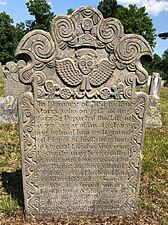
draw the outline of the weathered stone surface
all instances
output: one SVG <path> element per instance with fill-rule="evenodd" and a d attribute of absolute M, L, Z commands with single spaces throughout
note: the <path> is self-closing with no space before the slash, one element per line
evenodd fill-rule
<path fill-rule="evenodd" d="M 161 80 L 162 80 L 159 73 L 153 73 L 151 79 L 150 89 L 149 92 L 150 96 L 149 99 L 149 103 L 147 113 L 147 118 L 146 123 L 147 127 L 153 127 L 158 128 L 162 126 L 162 122 L 160 106 L 160 98 L 161 84 Z"/>
<path fill-rule="evenodd" d="M 148 79 L 146 84 L 149 88 L 151 85 L 151 80 L 152 76 L 148 76 Z"/>
<path fill-rule="evenodd" d="M 140 86 L 147 82 L 148 74 L 139 61 L 143 55 L 151 55 L 152 52 L 147 42 L 140 36 L 132 34 L 125 35 L 122 24 L 115 18 L 103 19 L 102 14 L 92 7 L 81 7 L 69 17 L 61 16 L 54 18 L 51 27 L 51 33 L 39 30 L 35 30 L 27 34 L 21 41 L 16 50 L 16 56 L 22 56 L 26 63 L 26 67 L 19 69 L 20 81 L 24 84 L 33 86 L 32 91 L 25 92 L 20 96 L 19 105 L 22 163 L 25 206 L 27 216 L 46 217 L 79 216 L 103 216 L 133 214 L 138 196 L 141 164 L 141 151 L 143 143 L 146 113 L 148 102 L 148 97 L 144 92 L 137 93 L 135 89 L 137 82 Z"/>
<path fill-rule="evenodd" d="M 153 73 L 151 79 L 150 89 L 149 92 L 150 90 L 149 94 L 157 99 L 160 99 L 161 83 L 162 78 L 161 78 L 159 73 Z"/>
<path fill-rule="evenodd" d="M 1 61 L 0 64 L 0 79 L 3 75 L 3 67 Z"/>
<path fill-rule="evenodd" d="M 154 96 L 150 96 L 149 99 L 149 104 L 147 112 L 147 115 L 146 126 L 149 127 L 159 128 L 162 127 L 162 120 L 160 106 L 160 99 L 156 99 Z"/>
<path fill-rule="evenodd" d="M 17 63 L 11 62 L 7 62 L 6 65 L 0 65 L 1 69 L 0 73 L 1 73 L 2 76 L 5 76 L 3 88 L 4 92 L 4 98 L 1 98 L 0 107 L 0 123 L 18 123 L 18 117 L 17 100 L 21 93 L 28 91 L 32 90 L 31 89 L 30 85 L 26 85 L 20 82 L 19 79 L 19 69 L 21 69 L 26 66 L 26 64 L 23 60 L 19 60 Z"/>
<path fill-rule="evenodd" d="M 4 98 L 2 97 L 0 97 L 0 123 L 18 123 L 18 110 L 17 103 L 16 99 L 12 96 L 8 96 Z"/>
<path fill-rule="evenodd" d="M 30 90 L 30 85 L 25 85 L 19 81 L 19 69 L 21 69 L 26 66 L 26 64 L 23 60 L 19 60 L 17 63 L 11 62 L 6 63 L 6 64 L 3 69 L 3 73 L 5 74 L 6 79 L 4 81 L 4 97 L 8 96 L 12 96 L 16 98 L 17 99 L 20 95 L 22 93 Z"/>

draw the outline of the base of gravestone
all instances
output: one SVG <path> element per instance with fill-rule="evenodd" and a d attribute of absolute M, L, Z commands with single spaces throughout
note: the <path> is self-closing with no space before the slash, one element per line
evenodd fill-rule
<path fill-rule="evenodd" d="M 17 100 L 12 96 L 9 96 L 5 97 L 0 97 L 0 124 L 9 124 L 18 123 L 18 111 Z"/>
<path fill-rule="evenodd" d="M 149 104 L 147 113 L 146 126 L 149 127 L 159 128 L 162 127 L 162 121 L 160 107 L 160 99 L 156 99 L 154 96 L 150 96 L 149 99 Z"/>

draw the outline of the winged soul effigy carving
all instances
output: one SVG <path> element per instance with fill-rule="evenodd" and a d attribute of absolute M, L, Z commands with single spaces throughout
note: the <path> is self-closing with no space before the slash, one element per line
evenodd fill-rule
<path fill-rule="evenodd" d="M 148 75 L 146 70 L 142 66 L 140 59 L 146 55 L 152 56 L 152 51 L 147 41 L 139 35 L 131 34 L 124 34 L 124 30 L 120 21 L 114 18 L 104 19 L 99 11 L 91 7 L 81 7 L 70 16 L 58 16 L 53 19 L 50 33 L 40 30 L 35 30 L 25 35 L 16 49 L 16 56 L 26 62 L 25 66 L 19 70 L 19 79 L 23 84 L 32 86 L 32 91 L 24 92 L 20 97 L 19 105 L 20 111 L 20 124 L 22 159 L 22 163 L 25 206 L 27 216 L 46 217 L 73 215 L 77 216 L 84 215 L 107 215 L 130 214 L 134 212 L 136 201 L 138 195 L 141 163 L 141 151 L 143 142 L 145 118 L 148 96 L 144 93 L 135 90 L 137 84 L 142 85 L 146 83 Z M 92 137 L 91 131 L 99 133 L 103 128 L 103 122 L 98 122 L 99 129 L 95 122 L 106 115 L 108 120 L 115 115 L 115 124 L 120 122 L 116 119 L 122 110 L 131 118 L 125 126 L 125 133 L 130 123 L 130 130 L 128 136 L 127 146 L 123 147 L 123 151 L 128 156 L 126 161 L 118 164 L 124 165 L 124 178 L 116 174 L 106 173 L 110 170 L 114 170 L 114 153 L 117 148 L 122 149 L 122 140 L 126 140 L 126 136 L 122 139 L 122 128 L 118 128 L 119 136 L 117 136 L 117 130 L 110 128 L 114 136 L 103 136 L 111 148 L 105 161 L 109 166 L 104 172 L 103 161 L 106 150 L 100 152 L 100 143 L 84 150 L 82 154 L 87 155 L 90 150 L 95 157 L 96 165 L 93 169 L 91 164 L 86 162 L 84 167 L 79 163 L 80 159 L 79 153 L 75 147 L 77 158 L 73 157 L 73 164 L 68 161 L 70 169 L 66 169 L 66 160 L 60 165 L 66 176 L 57 177 L 58 182 L 54 185 L 54 177 L 51 186 L 45 176 L 44 167 L 52 174 L 58 172 L 57 169 L 49 170 L 52 163 L 47 164 L 47 153 L 52 149 L 51 157 L 62 150 L 57 141 L 54 147 L 51 143 L 44 141 L 44 145 L 40 145 L 48 132 L 52 131 L 49 137 L 55 139 L 64 131 L 59 129 L 65 122 L 56 123 L 70 117 L 72 122 L 67 122 L 69 128 L 75 125 L 71 117 L 76 114 L 78 121 L 77 128 L 84 126 L 88 120 L 92 121 L 85 130 L 78 129 L 74 130 L 70 129 L 63 141 L 70 146 L 63 149 L 66 153 L 73 152 L 73 139 L 78 131 L 78 138 L 85 131 L 85 137 Z M 47 114 L 52 107 L 51 121 L 56 114 L 58 118 L 52 124 L 42 117 L 43 105 L 47 105 Z M 109 103 L 116 113 L 110 114 L 110 109 L 106 112 L 106 106 L 99 109 L 96 105 L 101 105 Z M 79 117 L 83 105 L 88 105 L 88 112 L 83 117 Z M 69 109 L 70 114 L 62 115 L 58 108 L 64 102 L 64 111 Z M 84 170 L 92 175 L 88 176 L 80 176 Z M 119 153 L 116 159 L 120 161 L 123 156 Z M 82 142 L 78 141 L 77 146 L 82 149 Z M 87 188 L 83 179 L 85 177 L 89 184 Z M 74 182 L 68 179 L 74 173 Z M 120 180 L 118 187 L 115 187 L 116 179 Z M 95 104 L 96 111 L 88 104 Z M 98 130 L 88 130 L 90 126 L 94 127 Z M 89 117 L 91 112 L 96 120 Z M 99 174 L 96 179 L 97 187 L 95 183 L 95 174 Z M 75 106 L 66 108 L 66 104 Z M 79 168 L 74 172 L 76 164 Z M 110 137 L 116 139 L 110 142 Z M 119 145 L 114 146 L 115 140 Z M 40 156 L 46 151 L 45 156 Z M 57 131 L 56 136 L 52 134 Z M 74 114 L 70 115 L 73 109 Z M 128 108 L 126 112 L 125 104 Z M 41 128 L 37 128 L 40 123 Z M 117 126 L 122 127 L 122 123 Z M 96 136 L 91 140 L 96 140 Z M 88 160 L 83 158 L 83 162 Z M 91 144 L 88 140 L 87 145 Z M 55 103 L 56 107 L 52 108 Z"/>

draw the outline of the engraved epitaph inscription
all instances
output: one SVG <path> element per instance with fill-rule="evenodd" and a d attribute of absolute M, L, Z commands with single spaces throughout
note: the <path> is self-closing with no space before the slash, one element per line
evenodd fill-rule
<path fill-rule="evenodd" d="M 133 103 L 124 101 L 67 101 L 45 101 L 38 101 L 35 109 L 36 127 L 37 155 L 38 160 L 37 165 L 38 170 L 37 175 L 40 188 L 39 203 L 42 214 L 45 213 L 46 207 L 50 215 L 66 215 L 68 213 L 72 215 L 90 214 L 96 212 L 103 215 L 111 213 L 115 213 L 119 210 L 126 204 L 128 192 L 128 174 L 130 147 L 132 127 L 131 128 L 132 120 Z"/>
<path fill-rule="evenodd" d="M 26 86 L 32 85 L 32 90 L 24 91 L 19 100 L 20 133 L 21 137 L 22 167 L 25 207 L 27 216 L 43 217 L 86 216 L 104 216 L 134 214 L 139 188 L 141 161 L 141 153 L 143 142 L 146 112 L 148 97 L 145 93 L 135 91 L 136 84 L 143 85 L 147 82 L 148 75 L 140 60 L 143 55 L 153 55 L 150 46 L 140 35 L 130 34 L 125 35 L 121 22 L 114 18 L 103 19 L 102 14 L 97 10 L 91 7 L 81 7 L 70 16 L 58 16 L 52 21 L 50 33 L 40 30 L 35 30 L 25 35 L 16 49 L 16 55 L 25 60 L 25 66 L 19 68 L 19 81 Z"/>

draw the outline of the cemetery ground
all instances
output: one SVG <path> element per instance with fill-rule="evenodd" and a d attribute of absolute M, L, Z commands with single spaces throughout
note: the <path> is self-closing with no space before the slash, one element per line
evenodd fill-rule
<path fill-rule="evenodd" d="M 1 125 L 0 128 L 0 225 L 17 225 L 26 224 L 24 225 L 49 224 L 83 225 L 85 224 L 90 225 L 101 224 L 108 225 L 112 224 L 129 225 L 133 224 L 138 225 L 168 225 L 168 184 L 166 178 L 168 181 L 168 106 L 168 88 L 164 87 L 161 92 L 161 107 L 163 126 L 164 127 L 155 129 L 151 128 L 146 130 L 145 141 L 143 152 L 143 161 L 141 179 L 140 193 L 136 215 L 133 218 L 129 217 L 125 218 L 121 217 L 88 218 L 76 219 L 61 219 L 53 221 L 40 221 L 30 220 L 26 222 L 24 218 L 23 200 L 21 170 L 21 159 L 19 142 L 18 127 L 17 125 Z M 2 94 L 1 86 L 0 88 L 0 93 Z"/>

